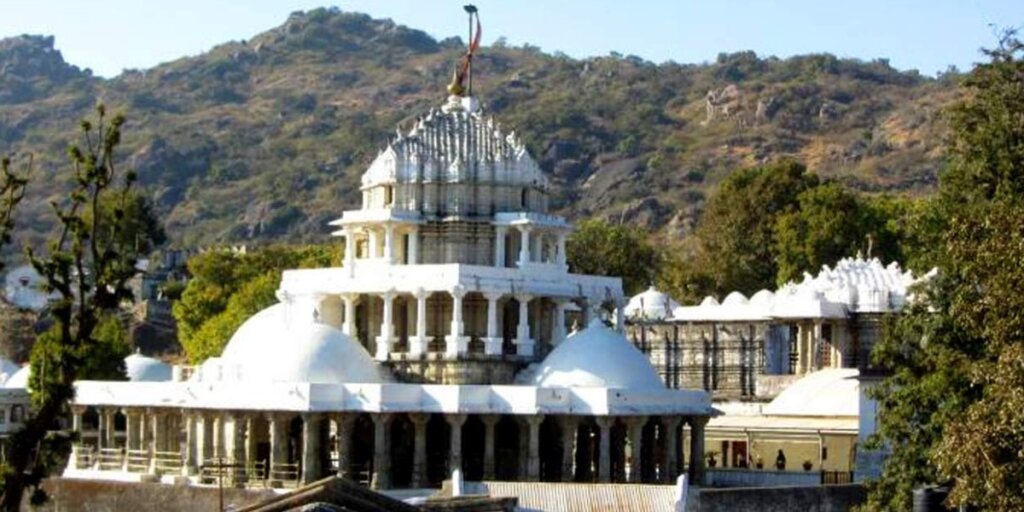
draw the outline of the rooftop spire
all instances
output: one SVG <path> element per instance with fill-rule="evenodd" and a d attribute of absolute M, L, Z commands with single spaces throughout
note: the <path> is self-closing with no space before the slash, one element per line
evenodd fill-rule
<path fill-rule="evenodd" d="M 472 58 L 480 46 L 482 31 L 477 8 L 473 4 L 463 6 L 468 15 L 469 36 L 468 40 L 469 44 L 466 54 L 460 58 L 454 72 L 452 82 L 447 86 L 448 91 L 451 95 L 461 97 L 468 96 L 472 97 Z M 475 32 L 474 29 L 474 18 L 475 20 Z M 468 87 L 465 85 L 468 81 Z"/>

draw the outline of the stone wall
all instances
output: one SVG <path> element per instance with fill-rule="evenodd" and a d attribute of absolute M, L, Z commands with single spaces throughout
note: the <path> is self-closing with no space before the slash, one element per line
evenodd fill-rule
<path fill-rule="evenodd" d="M 866 498 L 866 489 L 860 484 L 845 485 L 761 488 L 701 489 L 695 503 L 688 503 L 687 510 L 697 510 L 701 512 L 787 512 L 793 511 L 808 512 L 845 512 L 856 506 L 864 503 Z"/>
<path fill-rule="evenodd" d="M 176 512 L 182 510 L 218 510 L 218 488 L 145 483 L 83 480 L 53 478 L 44 483 L 44 488 L 51 498 L 48 504 L 35 510 L 46 512 L 114 512 L 119 511 Z M 275 495 L 271 490 L 252 490 L 224 488 L 224 507 L 232 505 L 236 507 L 252 504 Z M 30 509 L 25 505 L 24 510 Z"/>

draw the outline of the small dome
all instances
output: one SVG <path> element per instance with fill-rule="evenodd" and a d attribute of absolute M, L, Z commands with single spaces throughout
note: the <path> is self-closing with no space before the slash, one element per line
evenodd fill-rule
<path fill-rule="evenodd" d="M 27 388 L 31 373 L 31 366 L 27 364 L 18 370 L 5 381 L 4 386 L 6 388 L 12 388 L 23 389 Z"/>
<path fill-rule="evenodd" d="M 137 352 L 124 358 L 127 376 L 131 382 L 146 382 L 169 381 L 172 377 L 172 370 L 170 366 L 163 362 L 153 358 L 145 356 Z"/>
<path fill-rule="evenodd" d="M 749 303 L 747 298 L 741 293 L 737 291 L 735 291 L 728 294 L 722 303 L 723 306 L 730 306 L 745 305 Z"/>
<path fill-rule="evenodd" d="M 336 328 L 315 321 L 312 314 L 306 315 L 298 311 L 290 311 L 286 304 L 276 304 L 259 312 L 244 323 L 231 338 L 219 361 L 220 366 L 233 368 L 238 379 L 281 382 L 299 382 L 333 384 L 348 383 L 383 383 L 380 369 L 365 349 Z"/>
<path fill-rule="evenodd" d="M 663 320 L 671 318 L 673 310 L 680 305 L 668 295 L 657 290 L 652 286 L 645 291 L 632 297 L 629 301 L 624 310 L 625 316 L 630 319 L 639 320 Z"/>
<path fill-rule="evenodd" d="M 718 306 L 719 304 L 715 297 L 711 296 L 707 296 L 701 301 L 700 306 L 708 307 L 713 306 Z"/>
<path fill-rule="evenodd" d="M 587 328 L 570 336 L 547 356 L 537 369 L 532 384 L 541 387 L 597 387 L 643 389 L 664 389 L 664 385 L 646 357 L 622 335 L 610 329 L 598 320 L 594 320 Z"/>
<path fill-rule="evenodd" d="M 775 296 L 775 294 L 771 291 L 766 289 L 762 289 L 750 297 L 749 303 L 753 305 L 762 306 L 770 306 Z"/>
<path fill-rule="evenodd" d="M 859 374 L 858 369 L 824 369 L 809 374 L 789 386 L 767 405 L 763 409 L 764 415 L 783 416 L 823 416 L 828 417 L 859 416 L 859 384 L 857 378 Z"/>

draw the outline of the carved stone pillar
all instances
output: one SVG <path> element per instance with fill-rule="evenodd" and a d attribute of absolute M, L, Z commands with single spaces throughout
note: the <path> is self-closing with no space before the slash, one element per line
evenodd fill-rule
<path fill-rule="evenodd" d="M 640 483 L 642 480 L 643 471 L 642 438 L 643 428 L 646 422 L 647 418 L 642 416 L 637 417 L 631 417 L 626 420 L 628 431 L 630 447 L 630 455 L 631 461 L 629 475 L 629 481 L 633 483 Z"/>
<path fill-rule="evenodd" d="M 678 453 L 677 444 L 679 427 L 682 419 L 674 416 L 662 417 L 662 423 L 663 431 L 665 435 L 663 444 L 664 454 L 663 458 L 664 462 L 660 472 L 661 480 L 668 485 L 674 482 L 678 474 Z M 748 447 L 753 446 L 748 443 Z"/>
<path fill-rule="evenodd" d="M 351 228 L 343 228 L 343 235 L 345 238 L 345 243 L 344 266 L 349 269 L 349 276 L 353 275 L 354 267 L 354 262 L 356 257 L 355 230 Z"/>
<path fill-rule="evenodd" d="M 552 331 L 552 338 L 551 342 L 554 347 L 563 342 L 566 336 L 565 319 L 565 307 L 568 301 L 566 298 L 553 298 L 552 300 L 554 304 L 554 313 Z"/>
<path fill-rule="evenodd" d="M 395 230 L 394 226 L 390 224 L 386 224 L 384 228 L 384 259 L 387 263 L 391 264 L 395 263 L 395 238 L 394 234 Z"/>
<path fill-rule="evenodd" d="M 321 418 L 317 414 L 307 413 L 302 414 L 303 428 L 302 434 L 303 436 L 302 467 L 301 478 L 303 483 L 310 483 L 319 479 L 321 475 L 320 460 L 320 422 Z"/>
<path fill-rule="evenodd" d="M 382 324 L 381 322 L 380 334 L 377 338 L 375 358 L 379 361 L 387 361 L 392 348 L 394 340 L 393 301 L 395 293 L 392 289 L 379 295 L 383 301 Z"/>
<path fill-rule="evenodd" d="M 407 264 L 413 265 L 419 263 L 419 232 L 418 227 L 414 226 L 408 234 L 408 257 Z"/>
<path fill-rule="evenodd" d="M 522 268 L 527 265 L 530 261 L 531 250 L 530 245 L 530 238 L 531 228 L 526 226 L 518 226 L 518 230 L 520 231 L 520 249 L 518 257 L 518 267 Z"/>
<path fill-rule="evenodd" d="M 182 411 L 182 415 L 186 422 L 185 429 L 185 433 L 186 441 L 184 446 L 185 452 L 183 456 L 182 476 L 187 476 L 195 474 L 197 469 L 197 452 L 198 444 L 197 426 L 198 420 L 196 415 L 188 411 Z"/>
<path fill-rule="evenodd" d="M 519 304 L 519 316 L 517 328 L 517 337 L 515 341 L 518 356 L 534 356 L 534 340 L 530 337 L 529 316 L 529 302 L 533 297 L 528 294 L 519 294 L 515 296 Z"/>
<path fill-rule="evenodd" d="M 454 358 L 467 352 L 469 337 L 464 335 L 463 309 L 463 301 L 466 291 L 462 286 L 456 286 L 450 292 L 453 302 L 452 319 L 450 327 L 450 334 L 446 338 L 446 356 L 450 358 Z"/>
<path fill-rule="evenodd" d="M 272 487 L 278 485 L 281 468 L 280 466 L 287 463 L 288 456 L 287 451 L 286 426 L 288 419 L 284 416 L 272 413 L 265 415 L 268 422 L 270 443 L 270 459 L 268 467 L 268 479 Z"/>
<path fill-rule="evenodd" d="M 525 419 L 529 429 L 527 460 L 527 480 L 535 482 L 540 480 L 539 432 L 540 426 L 544 419 L 544 415 L 537 415 L 533 416 L 527 416 Z"/>
<path fill-rule="evenodd" d="M 371 488 L 375 490 L 388 489 L 391 487 L 390 446 L 390 422 L 392 418 L 391 414 L 383 413 L 375 413 L 370 415 L 374 425 L 374 447 L 373 474 L 371 478 Z"/>
<path fill-rule="evenodd" d="M 696 485 L 704 485 L 705 476 L 704 459 L 704 447 L 705 427 L 709 419 L 706 415 L 699 417 L 691 417 L 688 422 L 691 428 L 690 447 L 690 480 Z"/>
<path fill-rule="evenodd" d="M 485 354 L 492 356 L 500 356 L 503 352 L 503 339 L 500 334 L 498 323 L 498 302 L 504 294 L 500 292 L 490 292 L 483 295 L 488 300 L 487 321 L 487 336 L 484 341 L 485 345 Z"/>
<path fill-rule="evenodd" d="M 448 471 L 449 475 L 457 469 L 462 469 L 462 428 L 467 418 L 466 414 L 446 414 L 444 417 L 450 427 L 449 460 L 449 464 Z"/>
<path fill-rule="evenodd" d="M 158 457 L 157 453 L 161 450 L 163 443 L 162 426 L 163 416 L 161 412 L 154 410 L 150 410 L 149 417 L 149 426 L 151 430 L 151 435 L 149 449 L 149 474 L 157 475 Z"/>
<path fill-rule="evenodd" d="M 578 418 L 571 416 L 564 416 L 560 418 L 560 425 L 562 437 L 562 454 L 561 481 L 570 483 L 573 479 L 574 473 L 575 442 L 578 426 Z"/>
<path fill-rule="evenodd" d="M 495 243 L 494 266 L 499 267 L 504 267 L 506 258 L 506 243 L 507 227 L 501 226 L 495 227 Z"/>
<path fill-rule="evenodd" d="M 416 336 L 410 337 L 409 344 L 409 356 L 420 356 L 426 353 L 430 338 L 427 335 L 427 298 L 431 294 L 422 288 L 418 288 L 416 292 L 417 305 L 416 314 Z"/>
<path fill-rule="evenodd" d="M 338 476 L 345 478 L 350 478 L 352 439 L 356 418 L 355 414 L 349 413 L 341 413 L 336 418 L 338 450 L 339 455 L 338 464 Z"/>
<path fill-rule="evenodd" d="M 414 456 L 413 461 L 412 484 L 412 488 L 424 488 L 428 485 L 427 476 L 426 428 L 429 420 L 429 415 L 422 413 L 410 413 L 409 416 L 414 426 Z"/>
<path fill-rule="evenodd" d="M 82 429 L 82 417 L 85 411 L 85 407 L 79 406 L 71 406 L 72 416 L 72 432 L 79 436 L 79 440 L 72 444 L 68 467 L 74 469 L 78 469 L 78 458 L 81 445 Z M 127 437 L 126 439 L 126 454 L 127 452 Z"/>
<path fill-rule="evenodd" d="M 566 247 L 567 233 L 563 232 L 559 232 L 557 235 L 557 245 L 556 264 L 564 267 L 567 265 L 566 254 Z"/>
<path fill-rule="evenodd" d="M 599 481 L 602 483 L 609 483 L 611 479 L 610 435 L 612 426 L 614 422 L 614 418 L 610 417 L 596 417 L 595 421 L 600 430 L 599 447 L 599 460 L 598 467 Z"/>
<path fill-rule="evenodd" d="M 353 339 L 357 336 L 356 321 L 356 307 L 360 295 L 352 293 L 353 294 L 344 294 L 340 296 L 344 302 L 345 317 L 343 327 L 343 332 L 348 336 Z"/>
<path fill-rule="evenodd" d="M 483 423 L 485 428 L 484 435 L 484 480 L 492 481 L 496 478 L 494 453 L 495 443 L 495 429 L 496 425 L 500 420 L 500 416 L 496 415 L 483 415 L 479 417 Z"/>

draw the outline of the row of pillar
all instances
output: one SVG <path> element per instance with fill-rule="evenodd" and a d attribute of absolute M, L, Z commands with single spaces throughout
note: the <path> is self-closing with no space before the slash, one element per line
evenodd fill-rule
<path fill-rule="evenodd" d="M 160 472 L 158 454 L 180 451 L 181 475 L 194 476 L 203 465 L 212 466 L 226 458 L 236 465 L 255 462 L 254 417 L 241 414 L 183 413 L 183 428 L 177 431 L 185 438 L 176 451 L 169 444 L 177 444 L 178 437 L 166 427 L 170 412 L 153 409 L 146 411 L 126 410 L 127 423 L 124 470 L 128 471 L 131 452 L 147 451 L 149 460 L 147 472 L 153 474 Z M 339 476 L 348 477 L 356 414 L 304 413 L 302 419 L 301 474 L 290 475 L 309 483 L 322 476 L 321 421 L 334 416 L 337 428 Z M 632 467 L 628 481 L 639 482 L 641 478 L 643 431 L 647 417 L 594 417 L 599 433 L 599 444 L 597 452 L 598 482 L 611 482 L 611 430 L 617 419 L 625 423 L 631 451 Z M 391 413 L 370 413 L 374 431 L 373 472 L 371 482 L 373 489 L 391 488 L 391 422 L 396 415 Z M 521 432 L 521 478 L 531 482 L 540 480 L 540 427 L 546 417 L 542 415 L 516 416 L 527 429 Z M 289 463 L 287 447 L 287 425 L 293 418 L 282 414 L 267 414 L 270 449 L 270 458 L 265 478 L 272 480 L 288 479 L 278 471 Z M 424 413 L 408 413 L 414 428 L 412 487 L 419 488 L 427 486 L 427 424 L 431 415 Z M 579 417 L 562 415 L 558 419 L 562 437 L 562 477 L 576 474 Z M 678 467 L 677 435 L 684 417 L 663 417 L 662 423 L 665 434 L 662 479 L 669 483 L 682 468 Z M 485 480 L 495 480 L 495 429 L 502 415 L 480 415 L 484 428 L 483 476 Z M 444 414 L 449 427 L 449 473 L 462 466 L 462 430 L 468 418 L 467 414 Z M 704 454 L 704 430 L 708 417 L 689 417 L 691 454 Z M 691 456 L 689 472 L 694 482 L 703 482 L 703 456 Z M 72 427 L 81 432 L 83 408 L 73 410 Z M 70 464 L 76 468 L 79 445 L 74 445 Z M 244 481 L 248 473 L 243 469 L 235 479 Z M 140 436 L 143 427 L 149 427 L 149 436 Z M 105 411 L 100 417 L 105 419 L 114 416 Z"/>
<path fill-rule="evenodd" d="M 521 268 L 532 262 L 552 263 L 566 267 L 566 245 L 568 233 L 563 228 L 555 232 L 556 242 L 553 261 L 545 261 L 539 237 L 533 235 L 535 228 L 528 225 L 518 225 L 514 227 L 520 232 L 520 244 L 517 262 L 517 266 Z M 381 259 L 392 264 L 397 263 L 395 238 L 400 227 L 390 223 L 384 223 L 382 232 L 384 239 L 382 255 L 378 253 L 380 248 L 379 233 L 376 229 L 368 229 L 368 259 Z M 347 227 L 341 231 L 346 240 L 344 266 L 354 273 L 354 264 L 356 257 L 356 227 Z M 506 259 L 506 237 L 508 233 L 508 226 L 495 226 L 495 243 L 494 266 L 504 267 Z M 408 233 L 408 263 L 413 264 L 419 263 L 419 227 L 414 224 L 402 230 Z"/>
<path fill-rule="evenodd" d="M 453 305 L 449 334 L 445 336 L 445 354 L 453 359 L 467 352 L 470 337 L 466 335 L 463 313 L 463 302 L 468 292 L 463 286 L 457 286 L 447 292 L 452 297 Z M 396 341 L 394 315 L 394 300 L 399 293 L 394 290 L 387 290 L 377 295 L 383 303 L 380 334 L 376 339 L 375 359 L 386 361 Z M 529 304 L 535 297 L 529 294 L 521 293 L 511 295 L 519 303 L 519 312 L 514 343 L 518 356 L 533 356 L 535 352 L 536 337 L 531 333 Z M 503 355 L 503 340 L 498 323 L 499 300 L 509 294 L 502 292 L 486 292 L 482 294 L 487 301 L 487 329 L 484 341 L 484 351 L 486 355 L 499 356 Z M 409 338 L 408 355 L 417 357 L 426 353 L 431 337 L 427 335 L 427 301 L 432 292 L 419 288 L 414 294 L 416 301 L 416 333 Z M 565 312 L 569 299 L 554 296 L 552 344 L 557 345 L 566 337 Z M 344 306 L 343 332 L 350 337 L 356 337 L 356 307 L 360 298 L 360 294 L 350 293 L 341 295 Z"/>

